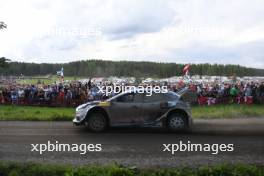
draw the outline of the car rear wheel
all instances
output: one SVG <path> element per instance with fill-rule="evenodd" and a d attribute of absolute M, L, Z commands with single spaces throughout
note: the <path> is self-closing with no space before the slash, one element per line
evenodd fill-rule
<path fill-rule="evenodd" d="M 87 121 L 87 124 L 86 124 L 89 129 L 90 130 L 94 132 L 101 132 L 105 130 L 106 130 L 106 129 L 108 125 L 107 119 L 106 118 L 103 114 L 99 113 L 94 113 L 92 114 L 91 114 Z"/>
<path fill-rule="evenodd" d="M 170 117 L 167 118 L 166 125 L 167 129 L 171 131 L 182 131 L 186 129 L 187 127 L 188 126 L 186 117 L 183 114 L 179 113 L 174 113 L 168 116 Z"/>

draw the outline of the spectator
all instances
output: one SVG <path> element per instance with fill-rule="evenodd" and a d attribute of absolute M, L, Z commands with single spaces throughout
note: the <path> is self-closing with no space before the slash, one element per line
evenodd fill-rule
<path fill-rule="evenodd" d="M 232 103 L 235 103 L 236 101 L 236 99 L 238 94 L 238 90 L 236 86 L 234 84 L 230 90 L 230 94 L 232 98 Z"/>
<path fill-rule="evenodd" d="M 43 85 L 45 84 L 37 85 L 11 85 L 5 86 L 0 87 L 0 103 L 3 104 L 27 104 L 32 105 L 34 104 L 52 106 L 77 106 L 88 101 L 99 100 L 103 100 L 107 98 L 111 97 L 115 95 L 114 93 L 110 94 L 107 97 L 105 93 L 99 92 L 99 86 L 113 86 L 113 84 L 108 82 L 101 82 L 99 85 L 92 83 L 90 79 L 87 84 L 82 84 L 79 82 L 72 82 L 69 84 L 61 84 Z M 259 83 L 253 82 L 245 84 L 243 82 L 235 84 L 227 83 L 221 83 L 217 84 L 213 83 L 206 83 L 198 84 L 190 83 L 187 85 L 181 82 L 177 84 L 172 84 L 166 83 L 169 89 L 170 90 L 176 92 L 185 86 L 188 86 L 190 90 L 197 96 L 198 96 L 196 104 L 203 105 L 211 105 L 219 103 L 236 103 L 240 104 L 245 103 L 249 104 L 256 103 L 264 103 L 264 83 Z M 152 86 L 160 84 L 157 83 L 153 84 L 140 84 L 145 86 L 152 85 Z"/>

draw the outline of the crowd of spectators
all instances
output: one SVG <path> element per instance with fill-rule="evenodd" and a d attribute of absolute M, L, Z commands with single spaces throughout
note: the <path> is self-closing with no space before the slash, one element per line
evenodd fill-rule
<path fill-rule="evenodd" d="M 74 82 L 66 84 L 61 84 L 63 83 L 49 85 L 41 84 L 34 85 L 16 84 L 0 86 L 0 104 L 15 104 L 28 105 L 51 106 L 77 106 L 86 102 L 96 100 L 102 100 L 110 98 L 98 91 L 100 89 L 90 81 L 87 83 L 83 84 L 79 82 Z M 183 83 L 184 84 L 175 84 L 171 85 L 167 84 L 168 89 L 176 92 L 183 87 L 188 86 L 191 91 L 195 95 L 196 95 L 194 104 L 204 105 L 223 104 L 232 103 L 241 104 L 264 103 L 264 83 L 255 82 L 245 83 L 240 82 L 235 84 L 225 83 L 218 84 L 214 83 L 210 83 L 198 84 L 191 83 L 187 85 Z M 108 86 L 112 84 L 109 82 Z"/>
<path fill-rule="evenodd" d="M 196 85 L 192 84 L 189 86 L 192 91 L 196 92 L 198 96 L 197 99 L 197 103 L 200 105 L 224 104 L 232 103 L 241 104 L 250 104 L 257 103 L 255 104 L 264 103 L 264 82 L 261 83 L 257 82 L 252 82 L 246 83 L 240 82 L 238 83 L 232 84 L 228 83 L 216 84 L 200 84 Z"/>
<path fill-rule="evenodd" d="M 0 87 L 0 104 L 12 104 L 33 105 L 56 106 L 76 106 L 84 103 L 88 101 L 103 99 L 102 95 L 97 94 L 97 87 L 90 84 L 92 83 L 83 84 L 76 82 L 77 83 L 63 84 L 62 83 L 49 85 L 42 84 L 32 85 L 34 84 L 29 85 L 19 84 L 4 86 Z"/>

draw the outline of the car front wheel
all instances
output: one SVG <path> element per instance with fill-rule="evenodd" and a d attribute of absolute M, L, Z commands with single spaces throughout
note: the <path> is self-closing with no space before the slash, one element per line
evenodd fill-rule
<path fill-rule="evenodd" d="M 186 117 L 182 114 L 178 113 L 174 113 L 170 115 L 167 119 L 166 123 L 166 127 L 171 131 L 182 131 L 186 129 L 187 127 L 188 126 Z"/>
<path fill-rule="evenodd" d="M 107 126 L 107 120 L 103 114 L 99 113 L 95 113 L 91 114 L 86 123 L 87 126 L 89 130 L 93 131 L 94 132 L 101 132 L 105 130 L 106 130 Z"/>

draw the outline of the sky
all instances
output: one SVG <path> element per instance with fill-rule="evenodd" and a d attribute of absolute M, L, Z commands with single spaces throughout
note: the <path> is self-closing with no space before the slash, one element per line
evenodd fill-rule
<path fill-rule="evenodd" d="M 92 59 L 114 60 L 147 61 L 183 63 L 207 63 L 230 64 L 238 64 L 249 67 L 264 68 L 264 0 L 258 0 L 96 0 L 90 1 L 82 0 L 0 0 L 0 21 L 7 23 L 7 29 L 0 30 L 0 57 L 6 57 L 14 61 L 44 63 L 63 63 L 72 61 Z"/>

